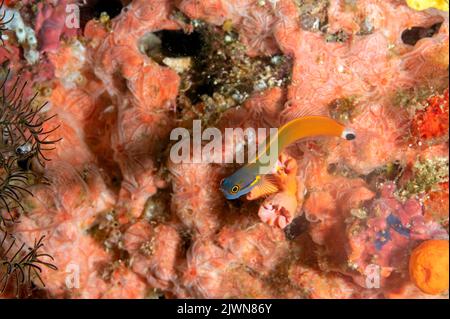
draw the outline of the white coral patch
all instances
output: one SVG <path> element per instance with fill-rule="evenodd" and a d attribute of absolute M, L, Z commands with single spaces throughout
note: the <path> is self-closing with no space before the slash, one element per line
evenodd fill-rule
<path fill-rule="evenodd" d="M 38 42 L 34 31 L 30 26 L 26 26 L 19 12 L 15 10 L 7 8 L 3 8 L 0 12 L 0 16 L 5 16 L 3 21 L 11 21 L 4 26 L 9 30 L 14 32 L 18 42 L 23 47 L 25 52 L 24 55 L 26 59 L 29 64 L 34 64 L 38 62 L 39 58 L 39 53 L 37 49 Z"/>
<path fill-rule="evenodd" d="M 73 41 L 70 45 L 71 53 L 70 62 L 64 65 L 63 67 L 56 70 L 56 77 L 61 80 L 61 82 L 66 89 L 72 89 L 85 83 L 85 78 L 82 70 L 86 62 L 86 49 L 81 42 L 77 41 Z"/>

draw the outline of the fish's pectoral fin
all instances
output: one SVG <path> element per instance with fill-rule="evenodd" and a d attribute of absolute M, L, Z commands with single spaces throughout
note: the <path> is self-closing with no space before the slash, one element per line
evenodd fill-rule
<path fill-rule="evenodd" d="M 252 200 L 272 194 L 278 192 L 281 188 L 279 184 L 279 181 L 277 177 L 273 175 L 262 175 L 260 180 L 257 185 L 253 188 L 247 196 L 247 200 Z"/>

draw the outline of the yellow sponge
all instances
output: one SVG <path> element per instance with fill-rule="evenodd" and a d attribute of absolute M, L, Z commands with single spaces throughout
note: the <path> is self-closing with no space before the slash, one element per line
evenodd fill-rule
<path fill-rule="evenodd" d="M 406 0 L 408 6 L 414 9 L 419 11 L 424 10 L 430 8 L 435 8 L 444 11 L 449 11 L 449 4 L 448 0 Z"/>

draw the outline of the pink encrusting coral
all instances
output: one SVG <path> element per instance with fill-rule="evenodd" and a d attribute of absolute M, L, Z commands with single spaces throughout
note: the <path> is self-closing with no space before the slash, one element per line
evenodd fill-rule
<path fill-rule="evenodd" d="M 50 160 L 39 171 L 50 183 L 34 185 L 22 201 L 26 211 L 8 231 L 30 247 L 35 239 L 45 234 L 45 251 L 53 257 L 58 270 L 44 269 L 41 275 L 47 287 L 41 287 L 50 298 L 142 298 L 161 296 L 172 298 L 427 298 L 408 278 L 408 256 L 423 240 L 448 238 L 448 136 L 448 78 L 448 16 L 435 10 L 415 11 L 399 0 L 376 1 L 212 0 L 129 0 L 115 18 L 105 15 L 89 21 L 82 30 L 70 30 L 64 24 L 66 0 L 39 2 L 34 16 L 23 14 L 25 22 L 35 30 L 39 43 L 40 60 L 32 66 L 22 57 L 25 49 L 8 30 L 9 39 L 0 48 L 0 63 L 8 62 L 11 73 L 31 80 L 29 93 L 40 92 L 39 101 L 49 101 L 42 115 L 58 115 L 45 123 L 46 129 L 60 126 L 50 137 L 60 139 L 55 150 L 43 151 Z M 214 163 L 179 163 L 169 158 L 172 128 L 183 127 L 192 133 L 192 120 L 200 119 L 205 127 L 216 127 L 223 133 L 226 128 L 279 127 L 298 116 L 311 113 L 333 117 L 356 131 L 355 141 L 321 137 L 300 141 L 286 148 L 269 178 L 277 184 L 276 192 L 254 192 L 230 202 L 220 191 L 221 180 L 234 172 L 238 165 Z M 434 32 L 410 42 L 405 31 L 418 27 L 428 29 L 436 25 Z M 232 55 L 220 75 L 207 73 L 218 66 L 216 58 L 228 49 Z M 367 286 L 368 270 L 379 271 L 379 287 Z M 232 150 L 222 147 L 224 156 L 246 147 L 252 137 L 246 137 Z M 171 40 L 171 36 L 187 36 L 191 36 L 187 42 L 200 45 L 196 50 L 184 47 L 186 40 Z M 288 74 L 282 81 L 277 78 L 279 65 L 288 65 Z M 27 9 L 38 1 L 28 1 L 22 5 Z M 220 48 L 209 37 L 223 42 Z M 216 64 L 204 68 L 200 62 Z M 220 87 L 222 78 L 230 80 Z"/>
<path fill-rule="evenodd" d="M 89 58 L 95 75 L 106 84 L 105 88 L 111 97 L 112 101 L 111 111 L 115 113 L 117 123 L 111 132 L 111 146 L 114 152 L 114 159 L 120 166 L 123 179 L 118 206 L 122 205 L 132 216 L 138 217 L 147 198 L 155 193 L 160 182 L 155 177 L 155 164 L 157 153 L 162 151 L 159 141 L 166 139 L 173 125 L 173 121 L 169 115 L 173 111 L 178 88 L 179 78 L 175 72 L 167 68 L 160 67 L 154 62 L 140 53 L 137 46 L 138 39 L 146 32 L 159 29 L 176 27 L 175 23 L 168 20 L 170 5 L 166 3 L 148 3 L 144 1 L 135 1 L 130 6 L 129 13 L 118 17 L 113 26 L 117 32 L 107 33 L 98 22 L 90 22 L 87 26 L 85 32 L 87 38 L 90 42 Z M 134 203 L 130 206 L 130 200 Z"/>
<path fill-rule="evenodd" d="M 76 4 L 79 2 L 72 0 L 60 0 L 54 7 L 51 3 L 39 2 L 37 5 L 38 14 L 37 15 L 35 25 L 35 32 L 37 33 L 40 44 L 40 52 L 55 51 L 59 48 L 61 38 L 63 35 L 70 38 L 76 35 L 79 30 L 76 25 L 72 26 L 67 24 L 67 21 L 74 20 L 67 16 L 68 9 L 70 4 Z"/>
<path fill-rule="evenodd" d="M 153 227 L 145 221 L 140 221 L 128 228 L 124 235 L 124 247 L 133 257 L 131 266 L 134 271 L 148 281 L 154 288 L 165 289 L 172 287 L 177 278 L 176 267 L 181 258 L 180 253 L 181 253 L 182 239 L 175 228 L 167 225 L 161 225 Z"/>
<path fill-rule="evenodd" d="M 297 165 L 294 159 L 287 158 L 283 155 L 281 155 L 275 169 L 276 183 L 280 184 L 280 190 L 265 200 L 260 209 L 258 214 L 262 221 L 272 226 L 276 226 L 283 229 L 292 222 L 296 214 L 298 205 L 297 198 Z M 253 200 L 260 196 L 261 194 L 256 195 L 252 191 L 247 197 L 249 200 Z M 271 194 L 262 194 L 265 196 L 270 195 Z"/>
<path fill-rule="evenodd" d="M 132 296 L 141 298 L 144 294 L 145 287 L 136 275 L 125 268 L 116 270 L 107 252 L 87 233 L 98 215 L 113 208 L 115 200 L 113 192 L 106 186 L 104 178 L 94 156 L 86 142 L 83 124 L 96 107 L 102 106 L 94 94 L 96 87 L 82 84 L 79 88 L 67 89 L 61 84 L 57 84 L 52 93 L 49 113 L 55 113 L 59 115 L 46 123 L 46 131 L 59 125 L 58 136 L 61 140 L 56 150 L 45 153 L 51 161 L 46 163 L 45 173 L 50 185 L 36 185 L 31 190 L 34 196 L 24 199 L 24 205 L 30 210 L 13 229 L 16 236 L 26 242 L 32 243 L 35 238 L 44 235 L 49 241 L 46 246 L 47 250 L 56 260 L 56 265 L 60 271 L 56 272 L 44 270 L 43 276 L 47 287 L 53 297 L 96 298 L 109 296 L 121 297 Z M 56 75 L 56 79 L 66 79 L 70 77 L 68 73 L 80 71 L 83 65 L 77 62 L 75 42 L 73 46 L 62 52 L 66 58 L 51 57 L 57 70 L 63 70 L 63 65 L 72 65 L 72 70 Z M 120 285 L 123 279 L 133 283 L 138 290 L 122 293 L 112 292 L 115 285 Z M 104 280 L 110 274 L 122 274 L 119 278 L 115 275 L 110 279 Z"/>

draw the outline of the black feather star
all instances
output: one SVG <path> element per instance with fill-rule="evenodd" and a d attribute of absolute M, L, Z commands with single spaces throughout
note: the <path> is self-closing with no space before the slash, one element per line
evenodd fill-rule
<path fill-rule="evenodd" d="M 33 247 L 26 248 L 25 244 L 17 245 L 17 240 L 6 232 L 4 232 L 4 235 L 0 242 L 0 293 L 4 293 L 7 288 L 14 287 L 16 297 L 20 297 L 21 288 L 30 289 L 33 287 L 33 282 L 37 281 L 44 287 L 46 287 L 41 277 L 43 266 L 52 270 L 57 270 L 57 267 L 52 263 L 54 258 L 50 255 L 40 251 L 44 245 L 43 242 L 44 236 L 34 243 Z"/>
<path fill-rule="evenodd" d="M 29 181 L 33 174 L 32 172 L 22 170 L 17 167 L 15 158 L 11 160 L 5 160 L 0 169 L 0 208 L 6 209 L 7 216 L 0 215 L 0 228 L 11 222 L 15 222 L 16 218 L 13 213 L 17 209 L 25 210 L 21 203 L 21 197 L 24 193 L 32 196 L 32 193 L 26 188 L 30 185 Z"/>
<path fill-rule="evenodd" d="M 12 21 L 14 17 L 15 16 L 10 17 L 7 21 L 5 18 L 6 18 L 6 11 L 1 12 L 4 4 L 4 0 L 1 0 L 0 7 L 0 42 L 3 46 L 4 42 L 3 39 L 3 32 L 7 30 L 6 25 Z"/>
<path fill-rule="evenodd" d="M 33 161 L 38 165 L 44 168 L 45 162 L 49 160 L 45 154 L 46 151 L 50 151 L 54 149 L 56 144 L 60 139 L 51 139 L 50 136 L 60 126 L 47 130 L 44 127 L 46 122 L 52 119 L 54 116 L 43 118 L 41 114 L 47 103 L 37 106 L 35 105 L 37 94 L 28 99 L 24 99 L 24 93 L 27 83 L 20 85 L 20 79 L 17 79 L 9 90 L 6 87 L 6 82 L 9 76 L 9 70 L 0 86 L 0 226 L 7 221 L 14 221 L 14 216 L 10 213 L 15 209 L 23 209 L 21 202 L 22 195 L 26 194 L 32 195 L 27 189 L 33 181 L 35 174 L 30 168 L 29 162 Z M 1 212 L 2 208 L 8 212 L 10 218 L 6 218 Z M 23 161 L 29 164 L 22 165 Z"/>
<path fill-rule="evenodd" d="M 25 244 L 19 245 L 14 237 L 8 234 L 7 230 L 19 220 L 20 214 L 26 210 L 22 204 L 23 195 L 33 196 L 28 187 L 34 185 L 38 177 L 30 164 L 23 165 L 24 161 L 38 165 L 42 168 L 48 160 L 45 153 L 54 149 L 59 139 L 51 139 L 50 136 L 59 126 L 49 130 L 45 130 L 45 123 L 54 117 L 45 118 L 41 116 L 46 103 L 37 106 L 37 94 L 29 98 L 25 98 L 24 93 L 27 83 L 20 84 L 20 78 L 12 82 L 12 86 L 6 85 L 11 72 L 7 71 L 4 79 L 0 81 L 0 235 L 4 234 L 3 239 L 0 238 L 0 294 L 14 287 L 17 297 L 23 289 L 33 288 L 34 283 L 44 284 L 40 275 L 45 267 L 56 271 L 56 266 L 52 265 L 53 257 L 40 251 L 43 245 L 43 237 L 36 241 L 33 247 L 27 249 Z"/>
<path fill-rule="evenodd" d="M 42 119 L 40 115 L 48 103 L 45 103 L 38 107 L 34 106 L 38 93 L 28 100 L 24 99 L 24 90 L 28 84 L 26 82 L 20 86 L 20 78 L 17 79 L 9 91 L 6 88 L 6 82 L 9 76 L 9 70 L 4 80 L 0 85 L 0 111 L 0 127 L 3 134 L 2 141 L 5 149 L 14 152 L 16 157 L 19 158 L 26 156 L 35 155 L 42 166 L 48 159 L 42 152 L 54 150 L 54 145 L 61 139 L 53 140 L 49 140 L 49 135 L 60 127 L 58 126 L 46 132 L 43 125 L 57 115 Z"/>

